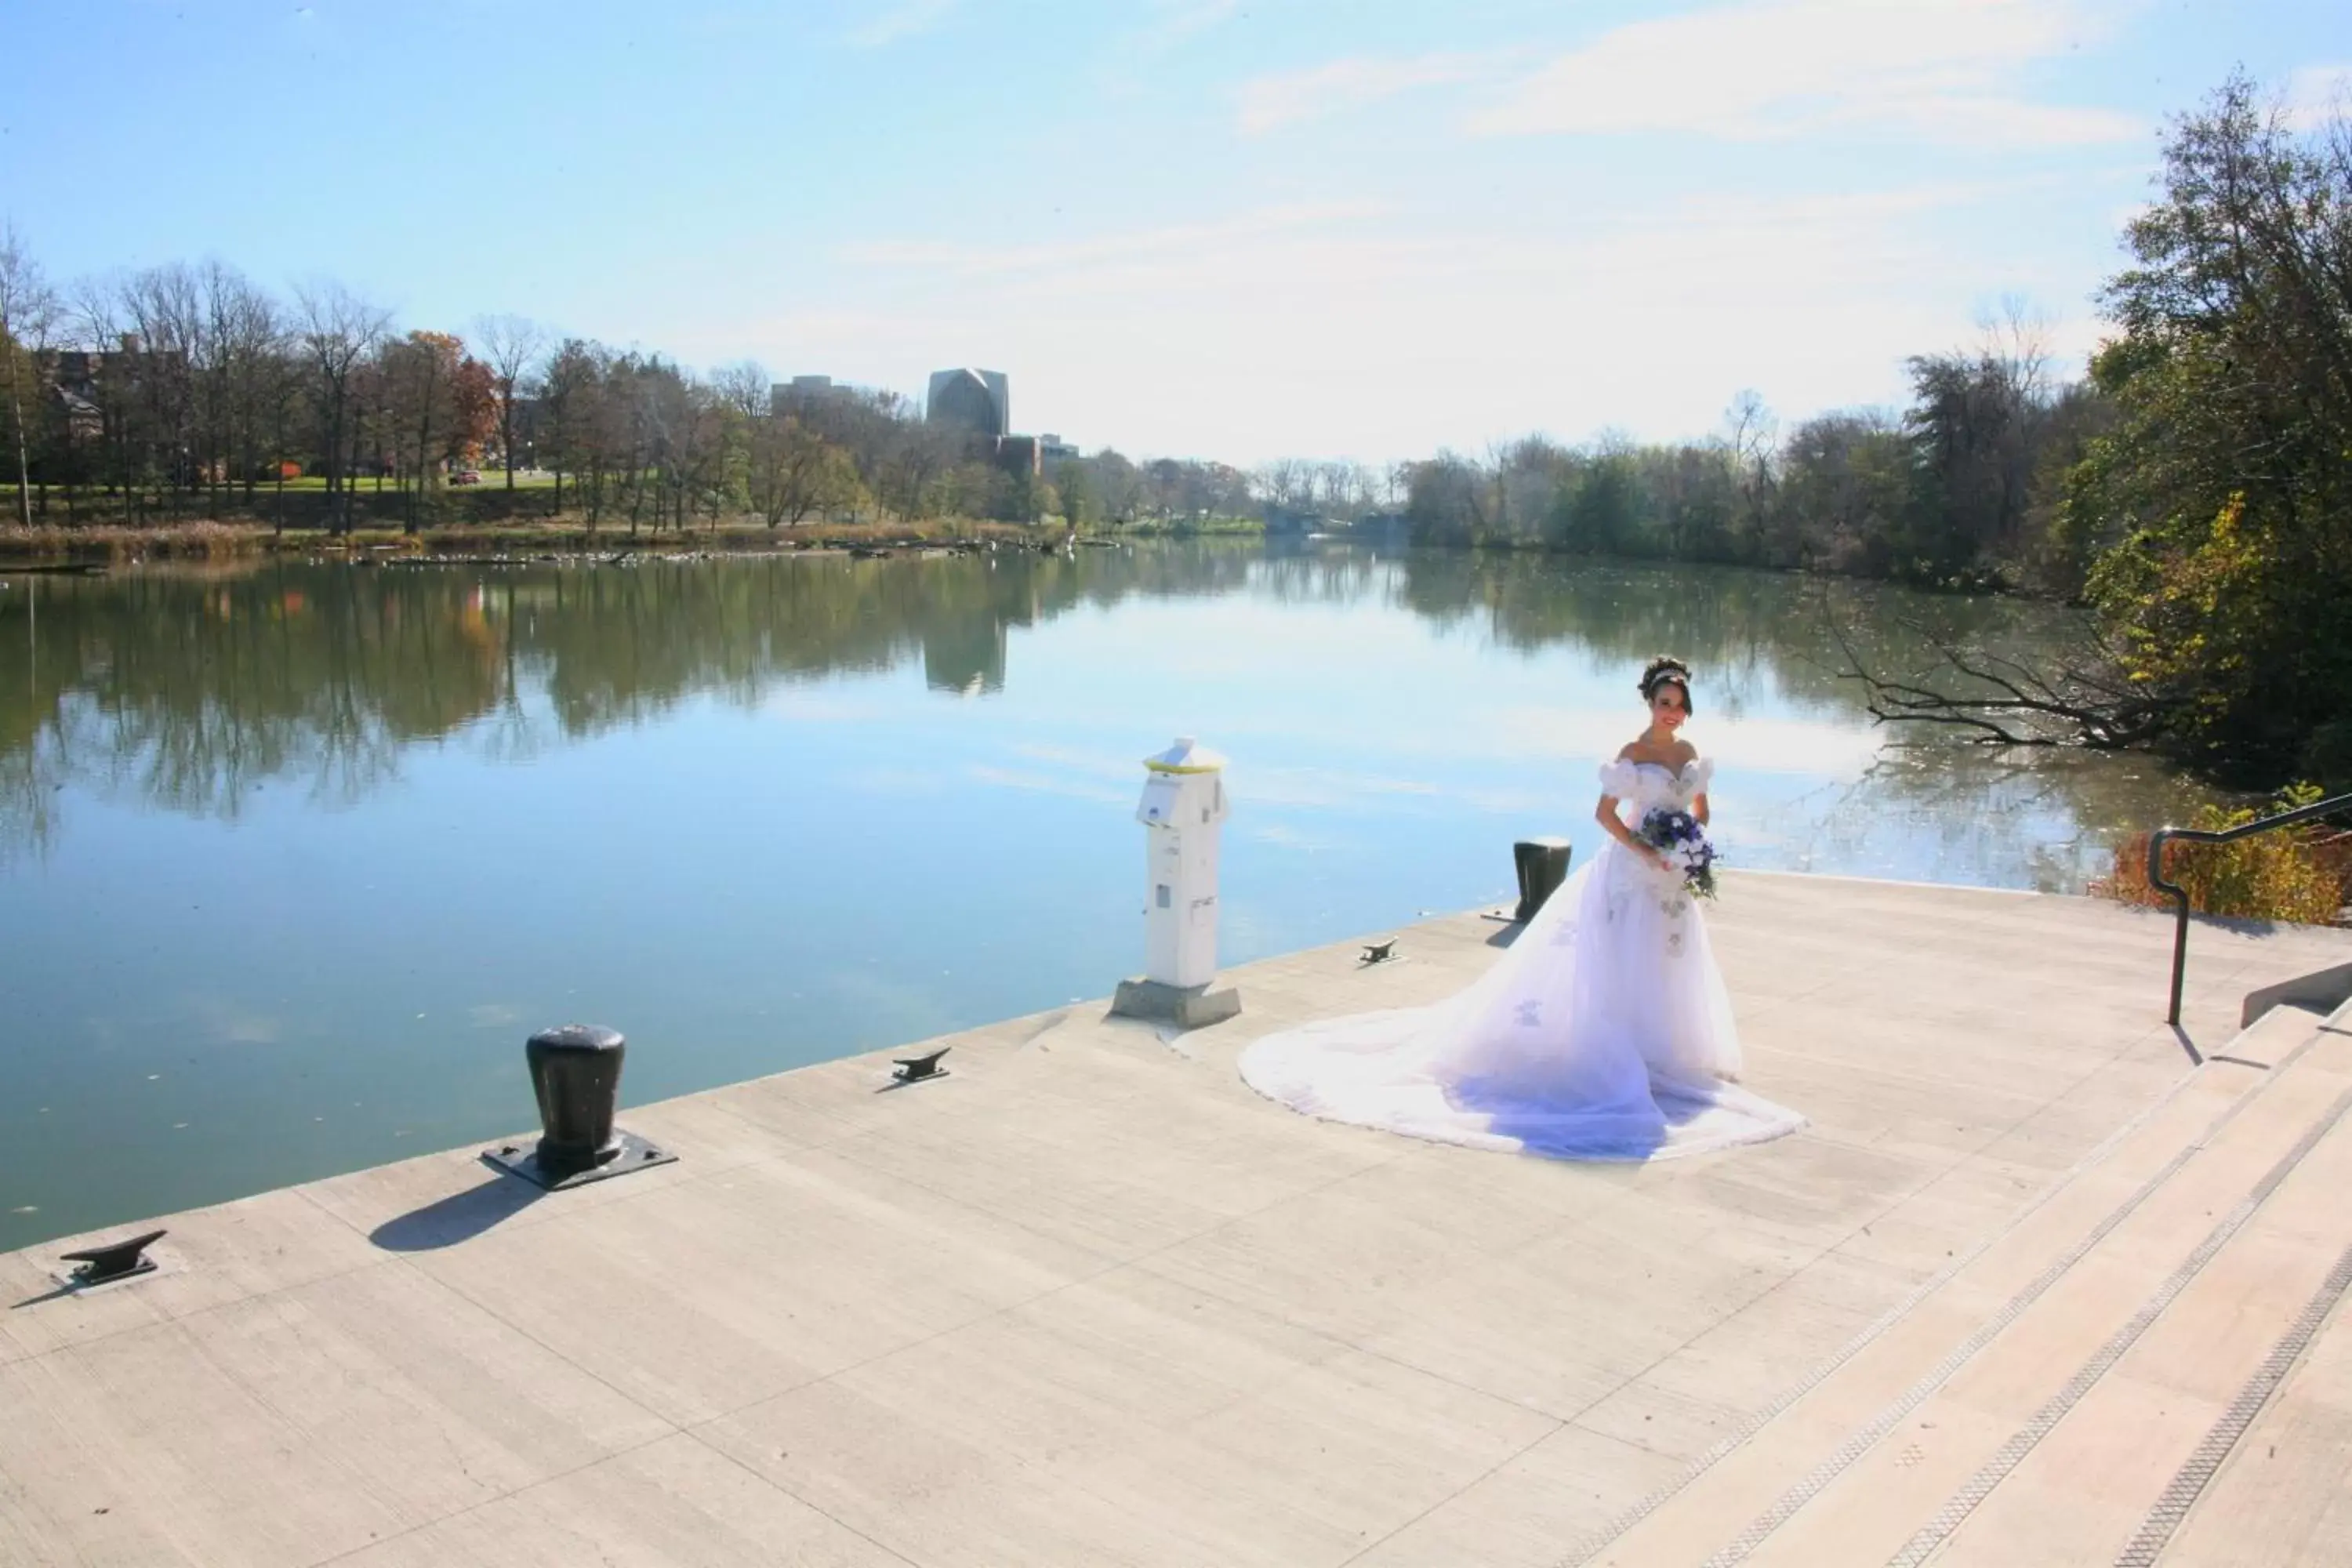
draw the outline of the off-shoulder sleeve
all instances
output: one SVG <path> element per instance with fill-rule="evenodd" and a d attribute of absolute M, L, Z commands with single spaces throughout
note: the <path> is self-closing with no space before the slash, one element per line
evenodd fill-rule
<path fill-rule="evenodd" d="M 1604 762 L 1599 769 L 1599 781 L 1603 794 L 1622 800 L 1635 793 L 1639 773 L 1634 763 L 1622 758 Z"/>
<path fill-rule="evenodd" d="M 1700 758 L 1686 765 L 1685 775 L 1688 792 L 1693 795 L 1706 793 L 1714 770 L 1714 761 L 1710 758 Z"/>

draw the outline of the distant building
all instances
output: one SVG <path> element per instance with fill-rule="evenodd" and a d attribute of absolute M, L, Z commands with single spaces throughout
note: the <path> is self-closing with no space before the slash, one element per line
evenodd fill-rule
<path fill-rule="evenodd" d="M 1045 433 L 1038 437 L 1043 461 L 1049 465 L 1077 459 L 1083 455 L 1076 445 L 1064 442 L 1056 433 Z"/>
<path fill-rule="evenodd" d="M 56 350 L 37 352 L 30 356 L 37 374 L 47 384 L 83 398 L 97 399 L 109 383 L 126 386 L 152 368 L 182 368 L 186 356 L 176 351 L 156 352 L 144 349 L 138 333 L 122 333 L 118 350 Z"/>
<path fill-rule="evenodd" d="M 52 384 L 47 390 L 68 439 L 77 446 L 97 442 L 104 435 L 104 419 L 102 408 L 89 398 L 60 385 Z"/>
<path fill-rule="evenodd" d="M 29 355 L 37 385 L 51 405 L 70 442 L 79 445 L 97 440 L 104 434 L 106 405 L 111 400 L 118 408 L 132 397 L 151 372 L 184 373 L 185 355 L 178 351 L 150 351 L 136 333 L 122 333 L 116 350 L 39 350 Z"/>
<path fill-rule="evenodd" d="M 794 375 L 787 382 L 772 384 L 771 389 L 771 413 L 780 414 L 836 400 L 851 400 L 870 394 L 871 389 L 845 383 L 836 383 L 831 376 L 823 374 Z"/>
<path fill-rule="evenodd" d="M 1043 444 L 1038 437 L 1007 435 L 995 437 L 992 444 L 994 459 L 998 466 L 1012 473 L 1026 473 L 1034 478 L 1043 473 Z"/>
<path fill-rule="evenodd" d="M 974 436 L 993 441 L 1010 433 L 1009 380 L 1003 373 L 968 368 L 935 372 L 929 379 L 926 406 L 926 422 L 960 428 Z"/>
<path fill-rule="evenodd" d="M 772 414 L 782 414 L 793 406 L 831 395 L 834 391 L 832 377 L 825 375 L 807 374 L 792 377 L 791 381 L 772 384 L 770 395 L 770 410 Z"/>

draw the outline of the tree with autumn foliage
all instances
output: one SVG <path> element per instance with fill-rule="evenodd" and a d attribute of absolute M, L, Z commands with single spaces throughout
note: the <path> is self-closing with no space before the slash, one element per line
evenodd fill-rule
<path fill-rule="evenodd" d="M 2271 784 L 2300 778 L 2352 789 L 2352 129 L 2340 113 L 2307 130 L 2240 75 L 2171 128 L 2164 151 L 2160 197 L 2126 229 L 2133 261 L 2103 291 L 2116 333 L 2091 360 L 2092 404 L 2065 398 L 2046 410 L 2073 454 L 2039 550 L 2053 579 L 2076 582 L 2096 615 L 2091 637 L 2067 660 L 2034 669 L 1985 650 L 1940 645 L 1951 679 L 1873 671 L 1847 650 L 1878 717 L 1961 727 L 1987 742 L 2158 748 L 2216 773 Z M 2021 464 L 1990 468 L 2011 521 L 2036 510 Z"/>
<path fill-rule="evenodd" d="M 497 426 L 499 407 L 494 378 L 490 369 L 466 354 L 463 341 L 451 334 L 416 330 L 383 344 L 378 357 L 383 398 L 384 457 L 406 499 L 404 513 L 406 531 L 415 532 L 430 493 L 440 489 L 447 468 L 476 455 Z"/>
<path fill-rule="evenodd" d="M 2299 771 L 2352 785 L 2352 129 L 2340 115 L 2305 132 L 2240 76 L 2174 128 L 2166 150 L 2162 198 L 2129 227 L 2135 262 L 2105 291 L 2121 334 L 2093 360 L 2093 375 L 2120 415 L 2073 474 L 2060 520 L 2074 548 L 2093 558 L 2087 594 L 2114 634 L 2124 671 L 2135 687 L 2172 708 L 2172 742 L 2187 752 L 2271 778 Z"/>

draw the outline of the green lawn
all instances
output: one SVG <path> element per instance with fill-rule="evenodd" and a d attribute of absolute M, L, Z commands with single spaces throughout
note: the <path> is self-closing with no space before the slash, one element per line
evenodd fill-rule
<path fill-rule="evenodd" d="M 447 486 L 450 490 L 459 493 L 470 490 L 505 489 L 507 480 L 503 470 L 488 468 L 478 470 L 483 477 L 478 486 Z M 553 473 L 541 470 L 520 470 L 516 473 L 514 488 L 518 489 L 550 488 L 556 482 Z M 286 492 L 322 492 L 327 489 L 324 476 L 308 475 L 282 482 Z M 373 492 L 378 481 L 372 476 L 359 476 L 350 482 L 356 491 Z M 277 481 L 258 481 L 257 489 L 270 492 L 279 488 Z M 388 477 L 383 482 L 383 493 L 394 493 L 394 482 Z M 245 488 L 241 481 L 230 487 L 240 491 Z"/>

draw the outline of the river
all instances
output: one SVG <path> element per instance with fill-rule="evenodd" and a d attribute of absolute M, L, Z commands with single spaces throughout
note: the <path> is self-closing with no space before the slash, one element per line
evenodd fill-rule
<path fill-rule="evenodd" d="M 1230 754 L 1222 954 L 1237 963 L 1506 897 L 1513 838 L 1561 832 L 1592 853 L 1593 767 L 1641 726 L 1636 669 L 1663 650 L 1696 666 L 1693 738 L 1717 759 L 1716 826 L 1728 865 L 2079 891 L 2114 831 L 2181 815 L 2197 795 L 2143 758 L 1989 754 L 1943 737 L 1875 730 L 1836 655 L 1832 624 L 1890 662 L 1918 656 L 1920 626 L 2031 654 L 2066 635 L 2063 611 L 1734 570 L 1672 570 L 1349 548 L 1172 543 L 961 557 L 777 557 L 621 564 L 287 564 L 0 579 L 0 1249 L 487 1138 L 534 1121 L 520 1047 L 530 1029 L 572 1019 L 614 1025 L 631 1037 L 625 1100 L 656 1099 L 1105 994 L 1140 964 L 1139 758 L 1188 733 Z"/>

